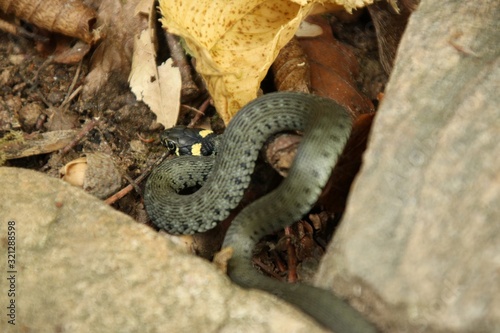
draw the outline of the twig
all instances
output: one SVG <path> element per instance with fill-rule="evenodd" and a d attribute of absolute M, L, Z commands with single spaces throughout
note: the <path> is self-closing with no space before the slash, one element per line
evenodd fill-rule
<path fill-rule="evenodd" d="M 142 192 L 135 180 L 131 178 L 128 174 L 124 174 L 123 176 L 135 190 L 138 193 L 142 196 Z"/>
<path fill-rule="evenodd" d="M 136 134 L 140 141 L 144 142 L 145 143 L 150 143 L 154 142 L 154 138 L 151 138 L 147 139 L 143 137 L 138 133 L 136 133 Z"/>
<path fill-rule="evenodd" d="M 82 90 L 82 86 L 81 86 L 74 91 L 73 91 L 79 77 L 80 71 L 81 71 L 82 61 L 79 62 L 79 63 L 72 82 L 69 88 L 68 89 L 65 100 L 64 100 L 60 106 L 60 108 L 62 108 L 72 100 L 76 95 L 78 93 Z"/>
<path fill-rule="evenodd" d="M 60 150 L 58 152 L 55 156 L 54 154 L 54 159 L 52 162 L 54 165 L 60 161 L 62 157 L 66 154 L 78 144 L 88 133 L 90 131 L 98 124 L 98 119 L 94 117 L 91 121 L 84 125 L 81 129 L 70 143 Z M 42 171 L 46 170 L 50 167 L 50 163 L 47 163 L 42 167 Z"/>
<path fill-rule="evenodd" d="M 283 281 L 283 278 L 277 274 L 260 260 L 261 259 L 257 258 L 254 257 L 252 261 L 253 261 L 253 263 L 260 267 L 264 272 L 271 276 L 280 281 Z"/>
<path fill-rule="evenodd" d="M 192 106 L 185 104 L 181 104 L 181 107 L 185 108 L 196 113 L 203 114 L 200 110 Z"/>
<path fill-rule="evenodd" d="M 292 241 L 291 240 L 293 236 L 292 234 L 293 232 L 292 228 L 289 226 L 284 229 L 284 231 L 287 238 L 286 241 L 287 248 L 288 266 L 288 276 L 287 280 L 291 283 L 295 283 L 297 280 L 297 258 L 295 250 L 295 248 Z"/>
<path fill-rule="evenodd" d="M 153 168 L 160 164 L 169 154 L 169 152 L 165 152 L 159 159 L 145 169 L 145 171 L 128 185 L 116 193 L 109 197 L 104 201 L 106 204 L 111 205 L 117 201 L 122 198 L 134 189 L 134 187 L 141 183 L 145 178 L 149 176 Z M 140 193 L 140 191 L 137 192 Z"/>
<path fill-rule="evenodd" d="M 46 43 L 49 41 L 49 38 L 42 36 L 38 35 L 28 31 L 21 27 L 6 21 L 2 19 L 0 19 L 0 30 L 4 31 L 13 35 L 22 37 L 34 40 L 39 42 Z"/>
<path fill-rule="evenodd" d="M 18 30 L 17 26 L 1 19 L 0 20 L 0 30 L 9 33 L 13 35 L 17 35 L 18 34 Z"/>
<path fill-rule="evenodd" d="M 31 83 L 32 88 L 34 88 L 38 86 L 38 81 L 39 73 L 46 67 L 53 62 L 54 56 L 51 55 L 45 60 L 35 73 L 35 75 Z M 48 106 L 52 106 L 50 103 Z"/>
<path fill-rule="evenodd" d="M 30 32 L 22 27 L 18 27 L 17 30 L 19 36 L 36 41 L 42 43 L 48 43 L 50 40 L 50 38 L 34 33 Z"/>
<path fill-rule="evenodd" d="M 83 86 L 79 86 L 78 88 L 74 90 L 72 94 L 61 104 L 60 108 L 64 108 L 65 105 L 73 100 L 75 96 L 79 94 L 83 88 Z"/>
<path fill-rule="evenodd" d="M 211 98 L 207 98 L 202 104 L 199 109 L 198 111 L 190 122 L 188 126 L 189 127 L 194 127 L 194 126 L 205 113 L 210 103 Z"/>
<path fill-rule="evenodd" d="M 191 99 L 199 95 L 199 89 L 195 83 L 192 77 L 191 72 L 191 67 L 188 62 L 184 51 L 180 43 L 179 37 L 171 34 L 165 31 L 168 46 L 170 50 L 170 53 L 175 65 L 179 68 L 181 76 L 182 83 L 181 94 L 184 99 Z"/>
<path fill-rule="evenodd" d="M 134 189 L 134 185 L 130 184 L 125 187 L 111 196 L 104 200 L 104 203 L 111 205 L 115 203 L 117 201 L 122 198 Z M 135 180 L 136 184 L 139 180 L 139 178 Z M 141 174 L 140 178 L 142 176 Z"/>
<path fill-rule="evenodd" d="M 59 155 L 61 156 L 66 154 L 78 144 L 99 122 L 98 118 L 93 118 L 93 119 L 82 127 L 80 131 L 72 142 L 65 147 L 59 151 Z"/>

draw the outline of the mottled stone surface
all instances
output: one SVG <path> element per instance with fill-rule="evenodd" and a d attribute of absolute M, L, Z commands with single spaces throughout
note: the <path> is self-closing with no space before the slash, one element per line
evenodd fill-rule
<path fill-rule="evenodd" d="M 349 299 L 387 332 L 500 332 L 500 146 L 498 137 L 500 133 L 500 50 L 498 40 L 500 4 L 496 1 L 472 2 L 443 1 L 437 2 L 423 0 L 411 18 L 400 47 L 393 73 L 377 116 L 361 172 L 353 187 L 346 214 L 317 278 L 318 284 L 332 288 Z"/>
<path fill-rule="evenodd" d="M 6 274 L 7 224 L 9 220 L 15 221 L 16 235 L 16 326 L 8 325 L 4 309 L 0 323 L 0 331 L 5 332 L 253 332 L 323 332 L 309 318 L 273 297 L 261 292 L 248 292 L 236 287 L 210 263 L 186 252 L 166 237 L 114 210 L 90 195 L 61 181 L 33 171 L 13 168 L 0 168 L 2 189 L 0 193 L 1 286 L 0 303 L 3 310 L 8 303 Z"/>

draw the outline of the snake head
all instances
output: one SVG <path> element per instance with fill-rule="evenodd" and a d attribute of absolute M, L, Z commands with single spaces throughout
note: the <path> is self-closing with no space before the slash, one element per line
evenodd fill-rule
<path fill-rule="evenodd" d="M 172 153 L 174 153 L 179 156 L 182 155 L 207 156 L 212 154 L 215 149 L 215 144 L 214 142 L 215 134 L 210 130 L 198 128 L 188 128 L 184 126 L 177 126 L 166 130 L 160 136 L 161 143 Z"/>

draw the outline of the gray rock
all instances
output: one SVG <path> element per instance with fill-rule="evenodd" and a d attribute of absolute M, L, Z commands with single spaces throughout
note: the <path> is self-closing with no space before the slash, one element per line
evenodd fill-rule
<path fill-rule="evenodd" d="M 412 16 L 400 46 L 393 73 L 375 123 L 362 170 L 353 187 L 344 219 L 334 239 L 317 277 L 318 283 L 343 295 L 387 332 L 500 332 L 500 142 L 500 100 L 499 96 L 500 62 L 498 40 L 500 3 L 496 1 L 471 2 L 455 1 L 424 1 Z"/>
<path fill-rule="evenodd" d="M 290 306 L 271 296 L 261 292 L 243 290 L 235 286 L 209 262 L 193 256 L 164 236 L 120 213 L 83 191 L 58 180 L 33 171 L 13 168 L 0 168 L 2 189 L 0 193 L 1 249 L 0 271 L 1 275 L 0 305 L 4 310 L 9 303 L 6 281 L 7 267 L 7 221 L 15 221 L 16 241 L 15 275 L 16 279 L 16 328 L 8 324 L 3 310 L 0 324 L 0 332 L 10 332 L 13 327 L 24 332 L 308 332 L 323 332 L 313 321 Z"/>

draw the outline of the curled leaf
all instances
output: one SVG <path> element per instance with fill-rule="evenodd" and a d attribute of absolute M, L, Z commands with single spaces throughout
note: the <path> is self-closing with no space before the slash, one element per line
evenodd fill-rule
<path fill-rule="evenodd" d="M 300 43 L 307 56 L 311 70 L 311 83 L 312 91 L 319 95 L 333 99 L 342 105 L 346 106 L 354 116 L 373 111 L 374 107 L 370 99 L 357 89 L 356 78 L 359 74 L 359 65 L 353 52 L 347 47 L 335 39 L 327 20 L 317 14 L 306 19 L 310 23 L 318 26 L 322 29 L 322 34 L 313 38 L 299 38 Z"/>
<path fill-rule="evenodd" d="M 301 47 L 296 38 L 294 38 L 282 48 L 272 66 L 272 71 L 274 75 L 274 82 L 278 91 L 298 91 L 308 93 L 310 92 L 311 79 L 310 78 L 311 74 L 308 59 Z"/>
<path fill-rule="evenodd" d="M 12 14 L 41 28 L 69 36 L 78 38 L 90 44 L 96 40 L 91 30 L 96 20 L 96 12 L 79 0 L 0 0 L 0 10 L 8 14 Z"/>
<path fill-rule="evenodd" d="M 336 1 L 306 0 L 242 0 L 234 1 L 212 0 L 160 0 L 160 9 L 163 16 L 162 23 L 170 32 L 182 36 L 197 59 L 197 70 L 204 78 L 219 113 L 226 124 L 238 110 L 252 99 L 256 98 L 260 83 L 282 47 L 291 39 L 303 19 L 316 3 L 330 2 L 344 5 L 348 10 L 374 2 L 370 0 L 340 0 Z"/>

